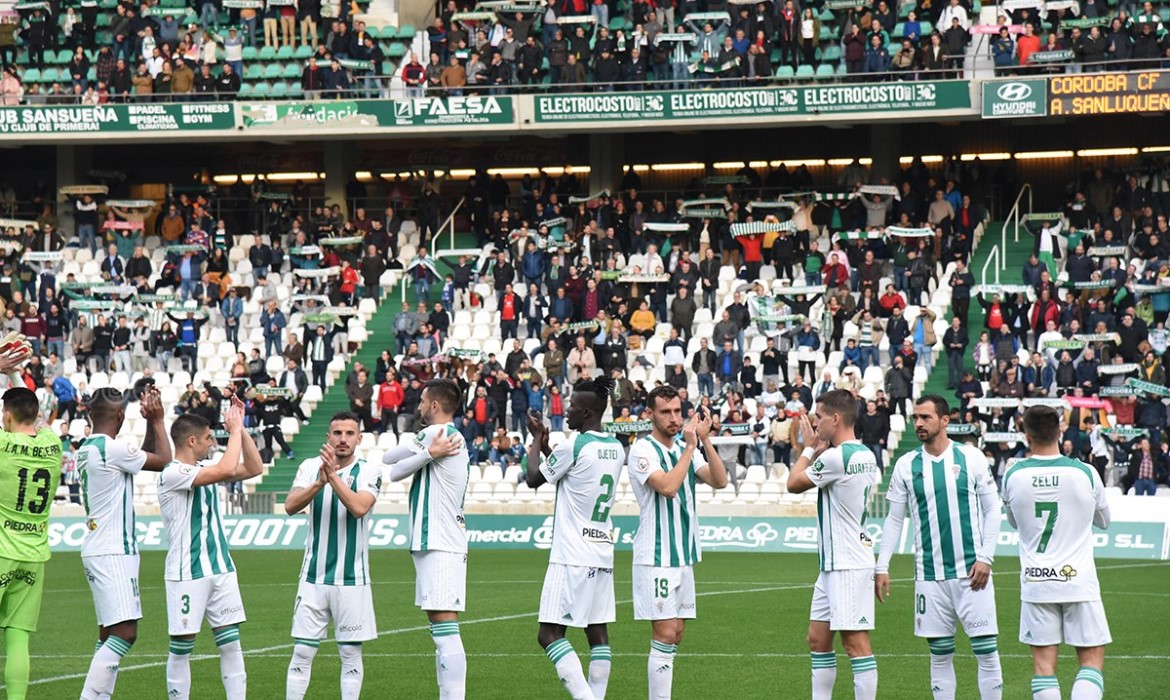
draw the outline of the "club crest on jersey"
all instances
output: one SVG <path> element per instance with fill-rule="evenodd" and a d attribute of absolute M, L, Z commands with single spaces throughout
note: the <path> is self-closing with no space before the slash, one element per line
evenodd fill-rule
<path fill-rule="evenodd" d="M 815 461 L 810 469 L 812 476 L 818 478 L 822 478 L 825 465 L 822 460 L 819 459 Z"/>
<path fill-rule="evenodd" d="M 86 520 L 86 526 L 88 530 L 92 532 L 98 530 L 98 523 L 91 518 Z"/>
<path fill-rule="evenodd" d="M 637 465 L 640 472 L 648 472 L 650 468 L 650 463 L 648 459 L 644 457 L 639 457 Z"/>
<path fill-rule="evenodd" d="M 957 480 L 959 476 L 961 470 L 961 466 L 957 465 L 952 465 L 951 469 L 953 477 Z"/>

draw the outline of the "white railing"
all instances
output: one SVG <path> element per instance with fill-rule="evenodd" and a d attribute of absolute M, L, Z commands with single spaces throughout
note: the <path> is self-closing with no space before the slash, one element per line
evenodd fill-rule
<path fill-rule="evenodd" d="M 1025 183 L 1016 198 L 1013 206 L 1005 218 L 1001 234 L 1001 248 L 1003 252 L 1000 257 L 1000 269 L 1006 269 L 1007 261 L 1006 249 L 1007 231 L 1010 225 L 1013 229 L 1014 242 L 1019 242 L 1019 230 L 1025 215 L 1033 213 L 1033 188 L 1029 183 Z M 1021 206 L 1025 193 L 1027 194 L 1027 214 L 1021 213 Z"/>
<path fill-rule="evenodd" d="M 437 251 L 438 239 L 444 230 L 448 230 L 449 236 L 449 247 L 453 249 L 455 246 L 455 217 L 465 202 L 465 197 L 462 196 L 447 218 L 439 228 L 431 242 L 431 253 L 432 257 L 437 257 Z"/>
<path fill-rule="evenodd" d="M 995 279 L 991 284 L 999 284 L 1000 270 L 1000 265 L 1001 259 L 1007 257 L 1000 252 L 1007 249 L 996 245 L 991 250 L 982 268 L 980 285 L 988 285 L 987 272 L 989 265 L 994 262 L 995 266 L 993 267 Z"/>

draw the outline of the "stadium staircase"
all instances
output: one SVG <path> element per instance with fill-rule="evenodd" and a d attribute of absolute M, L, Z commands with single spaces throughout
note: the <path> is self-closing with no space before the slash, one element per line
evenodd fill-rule
<path fill-rule="evenodd" d="M 370 333 L 369 339 L 351 356 L 344 370 L 333 385 L 328 387 L 314 408 L 308 425 L 304 427 L 288 442 L 296 458 L 290 459 L 283 455 L 277 457 L 262 480 L 257 486 L 256 491 L 282 494 L 289 490 L 301 460 L 316 456 L 325 439 L 330 417 L 340 411 L 348 410 L 349 404 L 345 389 L 345 379 L 352 370 L 355 362 L 360 362 L 372 373 L 382 350 L 391 349 L 401 354 L 402 349 L 393 348 L 392 330 L 395 316 L 400 312 L 403 298 L 402 287 L 396 286 L 383 298 L 377 311 L 366 323 Z M 413 287 L 404 276 L 405 299 L 414 309 L 418 304 Z M 455 235 L 455 245 L 469 248 L 474 245 L 474 236 L 468 233 Z M 443 256 L 444 250 L 439 248 L 436 260 L 440 274 L 445 275 L 450 269 Z M 437 301 L 442 282 L 431 286 L 430 301 Z M 399 259 L 408 262 L 414 255 L 403 252 Z M 450 242 L 445 233 L 439 236 L 441 246 Z"/>

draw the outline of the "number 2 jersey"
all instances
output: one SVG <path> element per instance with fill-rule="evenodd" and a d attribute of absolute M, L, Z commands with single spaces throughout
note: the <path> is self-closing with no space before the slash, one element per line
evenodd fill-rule
<path fill-rule="evenodd" d="M 135 529 L 134 492 L 134 476 L 143 470 L 147 455 L 136 447 L 105 435 L 96 434 L 86 438 L 76 452 L 76 462 L 86 514 L 87 534 L 81 549 L 82 556 L 121 555 L 138 554 Z"/>
<path fill-rule="evenodd" d="M 470 459 L 465 444 L 457 454 L 433 460 L 414 473 L 409 493 L 410 539 L 409 549 L 413 552 L 434 550 L 458 553 L 467 553 L 467 536 L 463 509 L 467 488 Z M 433 441 L 440 435 L 459 435 L 457 429 L 450 423 L 427 426 L 404 445 L 416 453 L 428 451 Z"/>
<path fill-rule="evenodd" d="M 23 562 L 43 562 L 50 559 L 47 528 L 51 504 L 59 484 L 62 458 L 61 438 L 50 430 L 42 429 L 35 435 L 0 431 L 0 558 Z"/>
<path fill-rule="evenodd" d="M 1092 524 L 1107 528 L 1110 518 L 1104 487 L 1095 469 L 1077 460 L 1060 455 L 1028 457 L 1010 467 L 1003 477 L 1001 490 L 1009 520 L 1018 530 L 1021 565 L 1021 600 L 1036 603 L 1064 603 L 1098 601 L 1101 597 L 1094 558 Z"/>
<path fill-rule="evenodd" d="M 540 471 L 548 482 L 555 485 L 556 491 L 550 564 L 613 569 L 613 530 L 610 515 L 620 474 L 625 462 L 625 452 L 620 442 L 612 436 L 589 430 L 561 443 L 540 463 Z"/>
<path fill-rule="evenodd" d="M 193 483 L 203 466 L 172 461 L 160 474 L 157 487 L 160 510 L 167 535 L 168 545 L 164 578 L 169 581 L 197 580 L 209 576 L 224 574 L 235 571 L 220 513 L 217 483 L 197 486 Z"/>
<path fill-rule="evenodd" d="M 639 506 L 639 525 L 634 541 L 634 565 L 669 567 L 691 566 L 701 561 L 700 533 L 696 504 L 696 471 L 707 464 L 697 447 L 693 454 L 688 474 L 675 496 L 669 499 L 656 491 L 647 483 L 650 477 L 657 471 L 668 472 L 674 468 L 686 447 L 676 441 L 669 449 L 649 435 L 636 441 L 629 450 L 628 463 L 631 481 Z"/>
<path fill-rule="evenodd" d="M 818 536 L 821 571 L 828 571 L 875 568 L 875 559 L 872 540 L 865 531 L 866 509 L 871 490 L 880 482 L 881 477 L 874 454 L 859 441 L 849 441 L 826 450 L 808 467 L 807 474 L 818 490 L 817 497 Z"/>

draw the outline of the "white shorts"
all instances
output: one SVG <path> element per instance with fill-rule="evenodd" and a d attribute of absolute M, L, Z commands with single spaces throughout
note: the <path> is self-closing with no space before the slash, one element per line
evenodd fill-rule
<path fill-rule="evenodd" d="M 814 586 L 809 620 L 828 622 L 831 630 L 857 631 L 874 629 L 875 607 L 875 594 L 873 585 L 874 569 L 852 569 L 821 572 Z"/>
<path fill-rule="evenodd" d="M 697 617 L 695 584 L 692 566 L 666 567 L 635 565 L 633 569 L 633 595 L 634 615 L 636 620 L 694 619 Z"/>
<path fill-rule="evenodd" d="M 969 637 L 998 635 L 993 581 L 989 578 L 987 586 L 979 591 L 971 591 L 969 578 L 951 580 L 915 582 L 915 618 L 914 635 L 923 638 L 953 637 L 958 623 Z"/>
<path fill-rule="evenodd" d="M 321 640 L 326 638 L 330 620 L 334 626 L 334 638 L 339 642 L 360 642 L 371 641 L 377 637 L 377 629 L 370 585 L 358 586 L 341 586 L 316 584 L 300 581 L 294 606 L 291 636 L 296 639 L 310 639 Z"/>
<path fill-rule="evenodd" d="M 416 592 L 415 605 L 425 611 L 460 612 L 465 610 L 467 558 L 467 554 L 433 550 L 411 552 L 416 570 Z"/>
<path fill-rule="evenodd" d="M 139 573 L 140 559 L 139 555 L 116 554 L 86 557 L 81 558 L 93 597 L 98 625 L 102 627 L 108 627 L 122 622 L 141 619 L 143 615 L 139 591 Z"/>
<path fill-rule="evenodd" d="M 212 629 L 247 621 L 235 571 L 188 581 L 165 581 L 168 613 L 168 633 L 173 636 L 198 634 L 205 619 Z"/>
<path fill-rule="evenodd" d="M 538 622 L 582 629 L 590 625 L 613 623 L 616 619 L 613 579 L 613 570 L 600 568 L 550 563 L 543 583 Z"/>
<path fill-rule="evenodd" d="M 1092 647 L 1108 645 L 1112 641 L 1102 601 L 1063 603 L 1035 603 L 1025 601 L 1021 603 L 1020 628 L 1020 643 L 1032 646 L 1050 646 L 1065 643 L 1075 647 Z"/>

